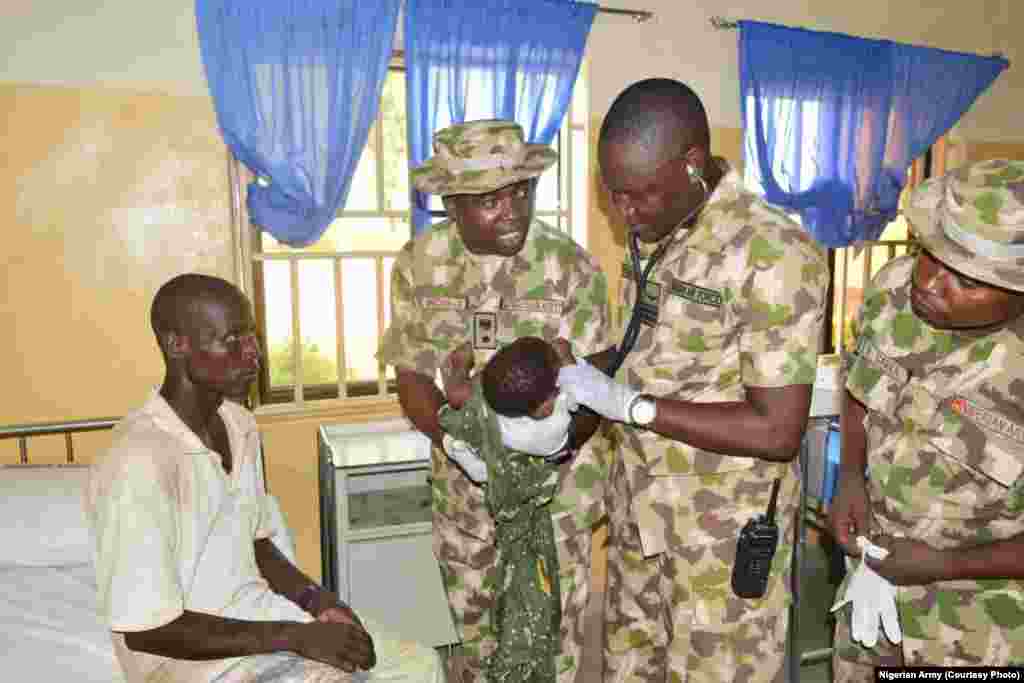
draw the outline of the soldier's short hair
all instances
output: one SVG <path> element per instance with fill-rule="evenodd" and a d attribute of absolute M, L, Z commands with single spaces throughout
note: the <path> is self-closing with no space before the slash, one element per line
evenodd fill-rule
<path fill-rule="evenodd" d="M 660 148 L 669 148 L 673 153 L 691 145 L 696 145 L 708 150 L 710 143 L 710 134 L 706 111 L 698 95 L 686 84 L 667 78 L 649 78 L 630 85 L 615 99 L 602 123 L 599 138 L 602 142 L 627 142 L 637 144 L 653 152 Z"/>

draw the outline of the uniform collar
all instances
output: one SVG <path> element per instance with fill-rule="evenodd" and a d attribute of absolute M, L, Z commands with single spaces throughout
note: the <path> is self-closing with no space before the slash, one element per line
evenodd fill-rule
<path fill-rule="evenodd" d="M 667 263 L 678 258 L 682 249 L 703 251 L 710 253 L 719 253 L 744 225 L 742 221 L 719 221 L 725 209 L 730 206 L 744 191 L 739 174 L 731 168 L 724 158 L 716 157 L 712 160 L 722 171 L 722 177 L 698 215 L 694 225 L 686 230 L 681 229 L 665 239 L 669 240 L 662 262 Z M 642 245 L 643 257 L 649 257 L 658 247 L 659 243 Z"/>
<path fill-rule="evenodd" d="M 715 158 L 723 172 L 722 178 L 714 189 L 692 228 L 679 234 L 676 239 L 688 248 L 713 253 L 719 253 L 746 224 L 742 221 L 733 220 L 725 221 L 720 220 L 725 212 L 745 193 L 740 175 L 737 171 L 731 168 L 725 159 Z"/>

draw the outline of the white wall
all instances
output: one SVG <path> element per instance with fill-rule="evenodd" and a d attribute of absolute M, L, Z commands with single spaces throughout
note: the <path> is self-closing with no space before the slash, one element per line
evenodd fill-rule
<path fill-rule="evenodd" d="M 0 80 L 19 82 L 70 85 L 102 84 L 113 87 L 196 95 L 207 94 L 195 28 L 193 0 L 13 0 L 0 4 Z"/>
<path fill-rule="evenodd" d="M 749 19 L 988 55 L 1000 51 L 1012 65 L 977 102 L 961 122 L 959 133 L 971 140 L 1024 140 L 1024 126 L 1020 124 L 1019 103 L 1024 102 L 1024 63 L 1013 64 L 1023 54 L 1019 37 L 1024 26 L 1024 3 L 1019 0 L 935 0 L 919 2 L 895 2 L 891 0 L 668 0 L 607 0 L 609 6 L 654 11 L 655 17 L 641 25 L 626 17 L 597 15 L 588 48 L 591 64 L 593 113 L 604 114 L 617 94 L 634 81 L 653 76 L 672 77 L 690 84 L 701 96 L 714 125 L 740 128 L 738 85 L 737 32 L 713 30 L 708 21 L 714 14 L 732 19 Z"/>
<path fill-rule="evenodd" d="M 707 21 L 713 15 L 760 20 L 984 54 L 1000 52 L 1013 63 L 1022 52 L 1019 36 L 1024 25 L 1024 3 L 1019 0 L 933 0 L 929 2 L 895 2 L 888 0 L 604 0 L 609 6 L 652 10 L 656 16 L 640 25 L 628 17 L 598 15 L 587 49 L 591 62 L 593 112 L 602 115 L 616 95 L 631 82 L 650 76 L 669 76 L 688 82 L 700 93 L 715 125 L 740 127 L 736 31 L 714 31 Z M 162 0 L 156 3 L 133 0 L 36 0 L 0 5 L 0 80 L 78 85 L 101 82 L 106 85 L 191 94 L 207 93 L 194 26 L 193 0 Z M 972 140 L 1024 140 L 1017 108 L 1024 99 L 1024 67 L 1023 63 L 1006 71 L 961 122 L 960 133 Z"/>

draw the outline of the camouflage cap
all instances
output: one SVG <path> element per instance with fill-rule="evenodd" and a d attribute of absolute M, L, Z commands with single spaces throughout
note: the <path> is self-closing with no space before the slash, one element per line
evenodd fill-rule
<path fill-rule="evenodd" d="M 428 159 L 419 167 L 411 171 L 411 184 L 421 192 L 444 195 L 461 194 L 484 194 L 523 180 L 538 176 L 557 161 L 557 153 L 545 144 L 526 144 L 522 127 L 509 120 L 481 120 L 457 124 L 437 131 L 433 138 L 434 156 Z"/>
<path fill-rule="evenodd" d="M 906 213 L 915 234 L 924 248 L 950 267 L 980 281 L 1017 292 L 1024 292 L 1024 162 L 997 159 L 968 164 L 923 184 L 912 193 Z"/>

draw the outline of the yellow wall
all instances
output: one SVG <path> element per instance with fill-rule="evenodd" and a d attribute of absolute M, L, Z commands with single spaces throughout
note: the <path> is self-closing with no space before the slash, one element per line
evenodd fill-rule
<path fill-rule="evenodd" d="M 1000 158 L 1020 160 L 1024 160 L 1024 140 L 1013 142 L 975 142 L 967 144 L 967 161 L 970 162 L 988 159 Z"/>
<path fill-rule="evenodd" d="M 216 130 L 209 98 L 171 96 L 100 88 L 79 88 L 0 83 L 0 144 L 6 161 L 0 172 L 0 230 L 5 238 L 0 263 L 0 358 L 4 359 L 4 391 L 0 391 L 0 424 L 121 415 L 145 398 L 146 392 L 162 380 L 162 364 L 148 328 L 148 306 L 155 289 L 172 275 L 191 269 L 229 277 L 232 271 L 233 256 L 228 225 L 228 199 L 224 148 Z M 14 444 L 0 441 L 1 452 L 8 455 Z"/>

